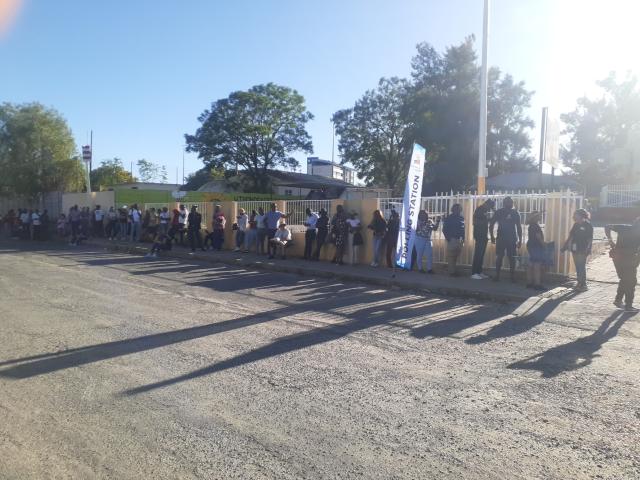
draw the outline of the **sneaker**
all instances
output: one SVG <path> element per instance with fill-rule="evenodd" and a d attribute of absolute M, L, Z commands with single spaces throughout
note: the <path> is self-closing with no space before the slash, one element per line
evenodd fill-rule
<path fill-rule="evenodd" d="M 624 309 L 625 312 L 630 313 L 636 313 L 640 311 L 640 309 L 637 308 L 632 306 L 626 306 Z"/>
<path fill-rule="evenodd" d="M 624 308 L 624 304 L 623 304 L 622 300 L 616 300 L 618 299 L 614 300 L 613 305 L 617 307 L 618 308 Z"/>
<path fill-rule="evenodd" d="M 585 285 L 577 285 L 574 287 L 574 291 L 579 292 L 584 292 L 588 291 L 588 287 Z"/>
<path fill-rule="evenodd" d="M 241 248 L 237 247 L 232 251 L 237 252 L 241 251 L 240 250 L 240 249 Z"/>
<path fill-rule="evenodd" d="M 474 274 L 469 278 L 476 280 L 482 280 L 485 278 L 479 274 Z"/>
<path fill-rule="evenodd" d="M 488 279 L 491 277 L 483 273 L 478 274 L 484 279 Z"/>

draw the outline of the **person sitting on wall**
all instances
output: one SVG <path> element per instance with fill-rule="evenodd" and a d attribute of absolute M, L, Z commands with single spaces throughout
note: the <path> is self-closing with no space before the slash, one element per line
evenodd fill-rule
<path fill-rule="evenodd" d="M 278 249 L 280 249 L 282 260 L 286 259 L 286 250 L 292 243 L 292 238 L 291 231 L 287 227 L 286 223 L 281 223 L 277 231 L 274 236 L 270 241 L 270 248 L 273 248 L 273 255 L 277 254 Z"/>
<path fill-rule="evenodd" d="M 149 252 L 145 257 L 148 258 L 157 258 L 159 251 L 167 251 L 171 250 L 172 244 L 172 240 L 169 235 L 162 232 L 155 235 L 154 242 Z"/>

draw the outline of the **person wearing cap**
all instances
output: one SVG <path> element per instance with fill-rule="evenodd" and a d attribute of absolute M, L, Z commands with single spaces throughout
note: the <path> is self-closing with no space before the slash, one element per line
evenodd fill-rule
<path fill-rule="evenodd" d="M 589 220 L 589 213 L 583 208 L 576 210 L 573 216 L 574 224 L 562 248 L 562 251 L 570 251 L 572 255 L 576 270 L 577 282 L 575 289 L 579 291 L 583 291 L 587 290 L 586 266 L 588 256 L 592 254 L 591 253 L 593 238 L 593 228 Z"/>
<path fill-rule="evenodd" d="M 491 199 L 487 199 L 484 203 L 476 208 L 473 215 L 473 236 L 475 240 L 471 279 L 480 280 L 488 278 L 483 272 L 483 266 L 484 258 L 489 239 L 488 237 L 489 229 L 489 218 L 490 214 L 495 208 L 495 202 Z"/>
<path fill-rule="evenodd" d="M 631 225 L 625 224 L 611 224 L 605 226 L 605 234 L 608 239 L 611 248 L 610 255 L 613 261 L 619 279 L 619 283 L 616 296 L 614 301 L 614 305 L 619 308 L 624 308 L 626 312 L 634 313 L 639 310 L 633 306 L 635 292 L 635 288 L 637 284 L 637 271 L 640 260 L 640 216 Z M 618 233 L 615 243 L 611 236 L 611 230 Z"/>
<path fill-rule="evenodd" d="M 527 221 L 528 229 L 528 238 L 526 246 L 529 256 L 529 263 L 527 269 L 527 287 L 537 290 L 544 291 L 545 289 L 542 285 L 542 269 L 545 262 L 545 248 L 544 235 L 539 223 L 541 219 L 541 213 L 533 211 L 530 215 Z"/>
<path fill-rule="evenodd" d="M 496 272 L 495 281 L 499 281 L 503 259 L 506 253 L 510 267 L 510 273 L 511 281 L 515 282 L 516 255 L 518 250 L 522 245 L 522 228 L 518 211 L 514 207 L 514 203 L 511 197 L 505 197 L 503 201 L 503 207 L 497 210 L 490 222 L 489 229 L 492 243 L 496 245 Z M 497 239 L 494 235 L 494 229 L 496 222 L 498 224 L 497 235 Z"/>
<path fill-rule="evenodd" d="M 317 227 L 316 227 L 319 216 L 316 213 L 312 212 L 310 208 L 306 208 L 306 212 L 307 218 L 303 224 L 306 228 L 305 235 L 304 259 L 308 260 L 312 258 L 313 245 L 316 239 L 317 233 Z"/>
<path fill-rule="evenodd" d="M 277 231 L 272 239 L 270 239 L 270 249 L 273 248 L 273 253 L 270 258 L 277 254 L 277 250 L 280 248 L 282 260 L 286 259 L 286 248 L 291 244 L 292 236 L 290 231 L 287 227 L 285 222 L 280 223 Z"/>

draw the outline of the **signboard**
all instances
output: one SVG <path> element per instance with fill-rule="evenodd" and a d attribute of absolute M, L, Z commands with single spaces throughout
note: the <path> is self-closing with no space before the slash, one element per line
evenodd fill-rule
<path fill-rule="evenodd" d="M 184 198 L 187 194 L 187 192 L 185 191 L 172 191 L 172 193 L 171 194 L 174 199 L 179 199 Z"/>
<path fill-rule="evenodd" d="M 401 268 L 411 270 L 411 259 L 415 241 L 415 229 L 417 222 L 417 218 L 421 205 L 423 176 L 426 150 L 421 146 L 414 144 L 400 216 L 400 226 L 397 245 L 396 246 L 396 265 Z"/>
<path fill-rule="evenodd" d="M 541 141 L 541 161 L 545 162 L 554 168 L 559 169 L 561 165 L 560 156 L 560 123 L 557 117 L 549 114 L 549 110 L 546 106 L 543 110 Z"/>
<path fill-rule="evenodd" d="M 91 163 L 92 155 L 91 146 L 87 145 L 83 145 L 85 146 L 82 146 L 82 156 L 83 160 L 87 163 Z"/>

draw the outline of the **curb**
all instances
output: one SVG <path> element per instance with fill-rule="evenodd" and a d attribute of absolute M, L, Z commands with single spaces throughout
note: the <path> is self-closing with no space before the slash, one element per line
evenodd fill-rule
<path fill-rule="evenodd" d="M 421 286 L 414 283 L 396 278 L 384 279 L 355 274 L 348 272 L 341 273 L 331 272 L 298 266 L 284 264 L 277 262 L 250 261 L 236 258 L 219 257 L 212 253 L 206 255 L 192 254 L 172 251 L 163 253 L 163 257 L 203 261 L 209 263 L 214 263 L 266 271 L 295 274 L 303 276 L 355 282 L 384 287 L 390 289 L 408 291 L 423 294 L 432 294 L 452 297 L 456 297 L 501 303 L 520 303 L 532 297 L 547 297 L 559 293 L 557 288 L 539 295 L 521 295 L 510 293 L 493 292 L 489 293 L 470 289 L 445 286 Z M 142 255 L 148 253 L 148 247 L 135 246 L 116 244 L 103 244 L 86 242 L 85 245 L 104 248 L 110 251 Z"/>

